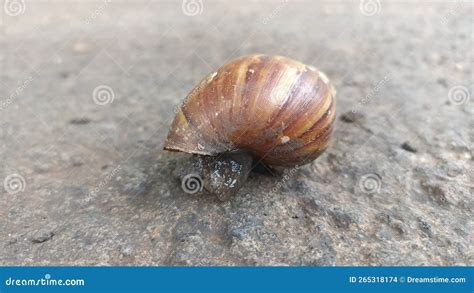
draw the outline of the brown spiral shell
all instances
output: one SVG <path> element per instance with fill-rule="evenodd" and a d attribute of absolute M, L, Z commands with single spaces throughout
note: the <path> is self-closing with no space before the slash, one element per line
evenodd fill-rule
<path fill-rule="evenodd" d="M 282 56 L 252 55 L 236 59 L 224 65 L 201 81 L 189 94 L 181 106 L 171 126 L 164 149 L 204 155 L 217 155 L 224 152 L 239 150 L 250 151 L 254 157 L 270 165 L 285 166 L 303 165 L 317 158 L 327 147 L 333 127 L 335 115 L 335 90 L 323 73 L 310 66 Z"/>

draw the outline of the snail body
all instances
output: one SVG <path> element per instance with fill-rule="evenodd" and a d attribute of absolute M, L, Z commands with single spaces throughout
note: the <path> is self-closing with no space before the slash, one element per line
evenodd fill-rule
<path fill-rule="evenodd" d="M 327 147 L 334 123 L 335 113 L 335 91 L 325 74 L 312 67 L 282 56 L 250 55 L 233 60 L 207 76 L 189 93 L 174 119 L 164 146 L 164 150 L 185 152 L 217 159 L 225 154 L 237 152 L 271 166 L 282 166 L 287 167 L 309 163 L 318 157 Z"/>

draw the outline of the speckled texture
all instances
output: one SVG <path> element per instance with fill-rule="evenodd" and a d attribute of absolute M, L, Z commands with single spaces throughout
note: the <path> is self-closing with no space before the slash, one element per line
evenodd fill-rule
<path fill-rule="evenodd" d="M 411 2 L 382 1 L 374 13 L 360 8 L 359 1 L 220 2 L 203 0 L 201 13 L 195 16 L 184 15 L 180 1 L 44 1 L 27 1 L 24 13 L 17 16 L 1 15 L 0 56 L 0 183 L 6 183 L 0 193 L 0 265 L 343 265 L 473 265 L 473 113 L 473 3 Z M 337 88 L 338 115 L 332 145 L 314 164 L 284 171 L 280 176 L 252 172 L 240 195 L 223 203 L 210 196 L 196 197 L 182 192 L 178 178 L 182 167 L 188 163 L 189 155 L 162 151 L 163 143 L 178 105 L 199 80 L 232 58 L 253 53 L 279 54 L 299 60 L 324 71 Z M 461 85 L 467 95 L 450 96 Z"/>

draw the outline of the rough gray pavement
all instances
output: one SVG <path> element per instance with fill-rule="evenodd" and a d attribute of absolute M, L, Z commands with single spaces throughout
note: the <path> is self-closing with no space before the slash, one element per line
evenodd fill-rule
<path fill-rule="evenodd" d="M 195 1 L 197 6 L 182 5 L 182 1 L 20 1 L 20 11 L 2 1 L 0 52 L 0 265 L 431 265 L 473 265 L 473 128 L 473 2 L 370 1 L 361 6 L 359 1 Z M 234 57 L 257 52 L 287 56 L 320 68 L 336 85 L 338 109 L 337 127 L 330 148 L 315 163 L 275 176 L 253 172 L 240 194 L 224 204 L 209 196 L 194 197 L 183 192 L 176 175 L 191 156 L 160 150 L 177 106 L 200 79 Z"/>

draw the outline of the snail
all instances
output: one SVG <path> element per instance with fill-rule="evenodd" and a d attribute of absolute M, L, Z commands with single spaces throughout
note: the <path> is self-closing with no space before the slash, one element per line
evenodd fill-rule
<path fill-rule="evenodd" d="M 278 166 L 285 167 L 300 166 L 314 160 L 327 148 L 334 124 L 335 112 L 335 90 L 324 73 L 315 68 L 283 56 L 257 55 L 249 55 L 231 61 L 206 77 L 190 92 L 177 112 L 165 142 L 164 149 L 170 151 L 178 151 L 193 154 L 197 158 L 192 168 L 202 187 L 222 200 L 227 199 L 241 188 L 255 164 L 260 163 L 272 167 Z"/>

